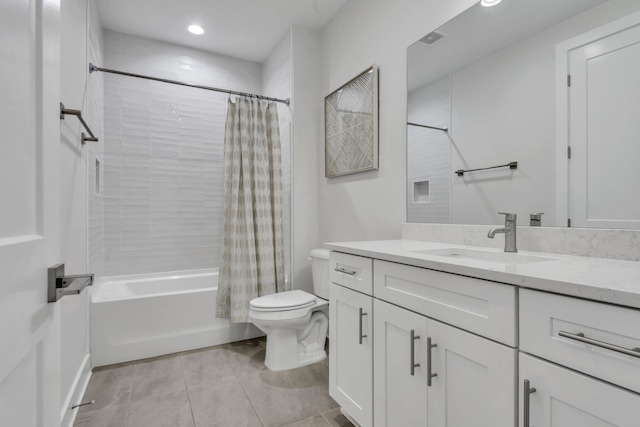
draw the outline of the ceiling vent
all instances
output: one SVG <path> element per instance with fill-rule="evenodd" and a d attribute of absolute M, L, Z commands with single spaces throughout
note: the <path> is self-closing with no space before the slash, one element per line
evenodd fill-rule
<path fill-rule="evenodd" d="M 434 44 L 436 42 L 444 37 L 446 37 L 446 34 L 437 31 L 433 31 L 422 38 L 419 41 L 425 44 L 430 45 Z"/>

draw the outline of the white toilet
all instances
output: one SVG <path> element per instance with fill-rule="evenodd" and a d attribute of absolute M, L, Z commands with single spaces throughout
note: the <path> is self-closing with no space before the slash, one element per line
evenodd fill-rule
<path fill-rule="evenodd" d="M 300 290 L 296 290 L 261 296 L 250 301 L 249 317 L 252 323 L 264 332 L 267 337 L 265 363 L 266 367 L 273 371 L 287 370 L 322 361 L 326 358 L 325 343 L 328 327 L 329 250 L 323 249 L 313 249 L 308 256 L 312 263 L 313 288 L 315 295 Z"/>

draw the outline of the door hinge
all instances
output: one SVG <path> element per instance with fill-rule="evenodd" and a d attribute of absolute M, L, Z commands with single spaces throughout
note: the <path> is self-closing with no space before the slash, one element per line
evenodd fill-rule
<path fill-rule="evenodd" d="M 568 159 L 571 159 L 571 148 L 570 146 L 566 147 L 569 149 L 567 151 Z"/>
<path fill-rule="evenodd" d="M 572 219 L 568 218 L 567 223 L 567 227 L 569 227 L 570 229 L 571 225 L 571 220 Z"/>
<path fill-rule="evenodd" d="M 567 86 L 570 87 L 571 87 L 571 75 L 569 75 L 571 74 L 567 75 Z"/>

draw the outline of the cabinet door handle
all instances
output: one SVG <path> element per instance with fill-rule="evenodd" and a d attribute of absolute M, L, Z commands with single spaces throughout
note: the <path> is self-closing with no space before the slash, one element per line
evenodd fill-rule
<path fill-rule="evenodd" d="M 338 267 L 337 266 L 334 270 L 337 272 L 343 273 L 351 276 L 355 276 L 357 272 L 357 271 L 352 270 L 348 270 L 344 268 Z"/>
<path fill-rule="evenodd" d="M 410 334 L 410 376 L 414 376 L 415 372 L 415 368 L 420 366 L 420 364 L 419 363 L 415 363 L 415 340 L 420 339 L 420 336 L 415 335 L 415 331 L 411 329 Z"/>
<path fill-rule="evenodd" d="M 362 333 L 363 329 L 363 316 L 367 316 L 367 313 L 363 312 L 363 308 L 359 308 L 359 344 L 363 344 L 363 338 L 367 338 L 367 335 Z"/>
<path fill-rule="evenodd" d="M 523 407 L 523 427 L 530 427 L 530 394 L 536 392 L 535 388 L 530 387 L 530 381 L 526 379 L 524 380 Z"/>
<path fill-rule="evenodd" d="M 437 376 L 437 373 L 432 373 L 432 348 L 438 347 L 437 346 L 437 344 L 432 344 L 432 340 L 431 337 L 427 337 L 427 347 L 428 351 L 427 366 L 427 386 L 431 388 L 432 382 L 432 378 Z"/>
<path fill-rule="evenodd" d="M 575 334 L 563 331 L 559 331 L 558 334 L 559 336 L 599 347 L 614 351 L 627 355 L 640 358 L 640 348 L 636 347 L 637 348 L 630 349 L 612 344 L 590 338 L 586 337 L 583 333 L 579 333 L 581 332 Z"/>

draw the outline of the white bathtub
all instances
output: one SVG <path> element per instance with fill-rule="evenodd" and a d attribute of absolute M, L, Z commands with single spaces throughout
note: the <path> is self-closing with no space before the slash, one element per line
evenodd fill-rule
<path fill-rule="evenodd" d="M 215 318 L 218 275 L 217 270 L 199 270 L 190 272 L 166 273 L 160 275 L 108 277 L 93 287 L 91 299 L 91 316 L 90 329 L 92 366 L 101 366 L 253 338 L 264 334 L 251 324 L 231 324 L 228 319 Z"/>

